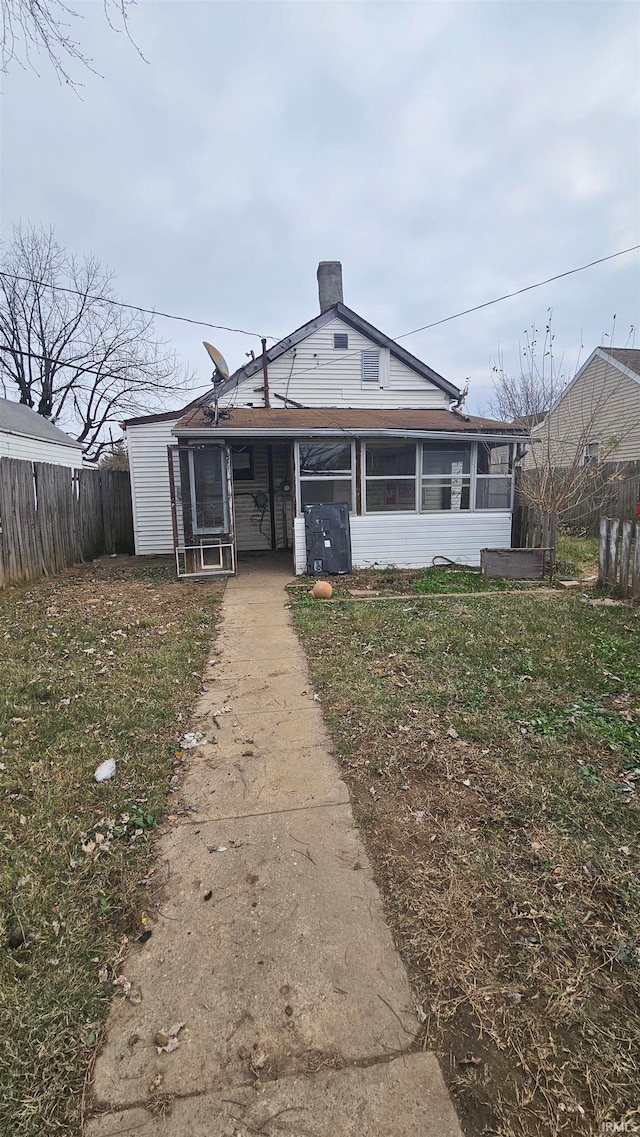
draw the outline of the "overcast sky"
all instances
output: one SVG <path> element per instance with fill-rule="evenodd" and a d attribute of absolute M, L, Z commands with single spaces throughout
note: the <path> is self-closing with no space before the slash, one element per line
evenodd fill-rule
<path fill-rule="evenodd" d="M 79 40 L 102 77 L 75 67 L 82 97 L 60 84 L 44 60 L 37 74 L 14 67 L 4 83 L 1 205 L 4 233 L 18 219 L 55 226 L 58 240 L 76 253 L 92 252 L 112 268 L 123 300 L 280 338 L 318 313 L 316 267 L 321 258 L 343 261 L 345 303 L 392 337 L 639 242 L 640 186 L 639 100 L 640 8 L 635 2 L 552 2 L 394 3 L 142 0 L 131 14 L 131 32 L 145 58 L 105 24 L 101 3 L 80 3 Z M 471 377 L 470 410 L 485 409 L 492 365 L 500 347 L 508 370 L 517 370 L 521 334 L 552 307 L 557 347 L 569 371 L 614 329 L 614 344 L 640 344 L 640 259 L 636 252 L 401 342 L 457 386 Z M 200 339 L 212 339 L 235 370 L 256 339 L 158 321 L 158 329 L 207 382 L 209 370 Z"/>

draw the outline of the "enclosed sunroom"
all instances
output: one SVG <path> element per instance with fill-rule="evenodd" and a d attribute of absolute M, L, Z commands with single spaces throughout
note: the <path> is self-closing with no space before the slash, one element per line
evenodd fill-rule
<path fill-rule="evenodd" d="M 345 503 L 348 508 L 352 566 L 420 568 L 441 557 L 466 565 L 479 565 L 481 548 L 510 546 L 514 466 L 524 436 L 515 426 L 439 411 L 346 411 L 242 408 L 227 414 L 216 427 L 204 422 L 196 410 L 177 423 L 169 453 L 174 542 L 180 576 L 235 573 L 238 554 L 267 550 L 290 550 L 295 573 L 306 572 L 305 507 L 320 503 Z"/>

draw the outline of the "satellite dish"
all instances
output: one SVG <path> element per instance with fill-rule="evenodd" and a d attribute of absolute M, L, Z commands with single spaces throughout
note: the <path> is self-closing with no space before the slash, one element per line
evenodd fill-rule
<path fill-rule="evenodd" d="M 203 345 L 207 351 L 217 371 L 222 379 L 228 379 L 230 372 L 227 364 L 221 353 L 212 345 L 206 341 L 203 341 Z"/>

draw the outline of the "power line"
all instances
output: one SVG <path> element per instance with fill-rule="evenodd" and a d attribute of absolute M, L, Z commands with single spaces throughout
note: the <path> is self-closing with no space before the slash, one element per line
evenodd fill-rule
<path fill-rule="evenodd" d="M 0 271 L 0 276 L 35 285 L 54 291 L 58 291 L 80 296 L 88 300 L 106 303 L 138 312 L 199 326 L 251 336 L 260 339 L 262 335 L 247 330 L 219 325 L 196 319 L 171 314 L 155 309 L 147 308 L 106 297 L 85 293 L 80 290 L 68 287 L 50 284 L 30 277 L 4 271 Z M 276 339 L 269 335 L 268 339 Z"/>
<path fill-rule="evenodd" d="M 536 289 L 554 281 L 585 270 L 589 268 L 634 251 L 640 250 L 640 245 L 636 245 L 558 274 L 481 304 L 459 312 L 395 337 L 388 337 L 391 343 L 453 320 L 529 291 Z M 332 358 L 326 362 L 313 365 L 296 373 L 297 378 L 306 373 L 333 365 L 353 356 L 361 354 L 359 349 Z"/>
<path fill-rule="evenodd" d="M 547 284 L 634 251 L 640 250 L 640 245 L 636 245 L 612 254 L 559 274 L 491 300 L 436 321 L 395 337 L 396 340 L 404 338 L 425 330 L 432 328 L 500 302 L 506 299 L 514 297 Z"/>
<path fill-rule="evenodd" d="M 44 355 L 29 351 L 24 351 L 14 347 L 0 343 L 0 352 L 7 352 L 12 355 L 55 364 L 57 368 L 70 368 L 75 370 L 78 375 L 91 374 L 103 379 L 125 379 L 128 377 L 122 371 L 104 370 L 84 366 L 78 361 L 66 360 Z M 135 364 L 126 364 L 127 370 L 135 370 Z M 197 384 L 202 387 L 205 384 Z"/>

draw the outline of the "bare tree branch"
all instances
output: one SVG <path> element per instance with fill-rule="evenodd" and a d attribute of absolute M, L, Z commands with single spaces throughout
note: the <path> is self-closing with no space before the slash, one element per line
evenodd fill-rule
<path fill-rule="evenodd" d="M 0 379 L 6 392 L 16 392 L 20 401 L 76 436 L 88 457 L 98 457 L 108 443 L 108 426 L 126 416 L 166 407 L 168 399 L 193 386 L 194 376 L 179 366 L 174 352 L 156 337 L 152 317 L 117 306 L 111 274 L 93 257 L 75 258 L 58 244 L 51 229 L 16 226 L 2 267 L 24 279 L 0 276 Z"/>
<path fill-rule="evenodd" d="M 84 53 L 74 36 L 73 29 L 82 18 L 81 14 L 63 0 L 0 0 L 0 70 L 6 74 L 13 63 L 34 68 L 32 57 L 41 53 L 47 56 L 60 81 L 74 87 L 78 85 L 69 70 L 69 64 L 78 63 L 96 74 L 91 61 Z M 103 0 L 103 10 L 108 25 L 114 32 L 124 32 L 139 54 L 143 58 L 129 31 L 129 11 L 136 0 Z"/>
<path fill-rule="evenodd" d="M 502 419 L 519 420 L 531 430 L 531 444 L 524 458 L 519 484 L 520 498 L 542 513 L 556 513 L 560 521 L 573 515 L 579 506 L 579 512 L 587 512 L 611 498 L 625 478 L 626 461 L 622 460 L 624 439 L 639 428 L 640 418 L 630 405 L 628 413 L 611 413 L 628 382 L 611 364 L 597 356 L 578 386 L 567 390 L 572 377 L 556 359 L 551 310 L 543 332 L 540 336 L 534 324 L 521 345 L 521 374 L 514 376 L 506 371 L 502 359 L 493 369 L 494 394 L 491 407 Z M 579 359 L 574 367 L 577 374 Z"/>

